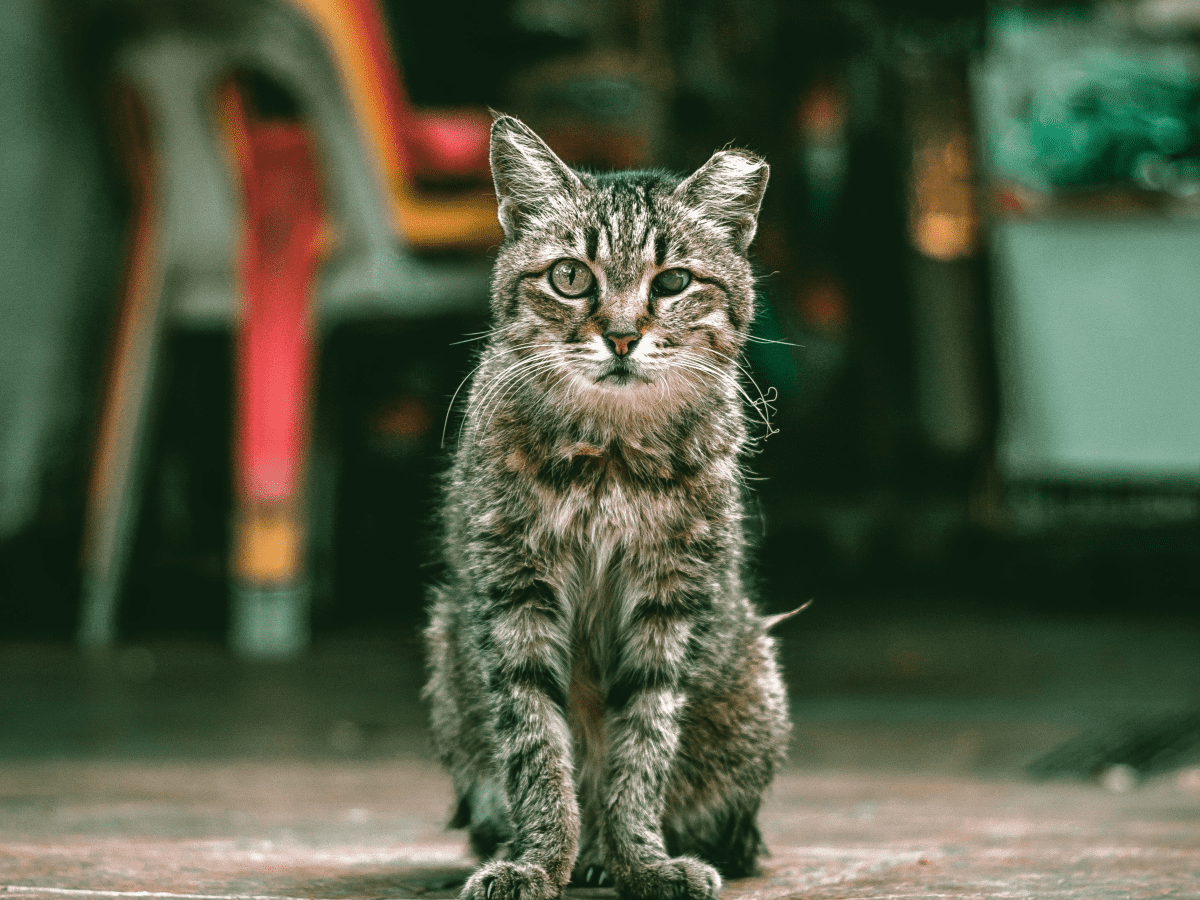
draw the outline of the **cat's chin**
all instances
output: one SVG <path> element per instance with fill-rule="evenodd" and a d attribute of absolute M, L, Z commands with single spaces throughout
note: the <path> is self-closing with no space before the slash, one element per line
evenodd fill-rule
<path fill-rule="evenodd" d="M 664 404 L 662 385 L 650 379 L 646 374 L 630 370 L 618 373 L 608 371 L 577 373 L 572 393 L 578 408 L 603 417 L 605 421 L 620 422 L 630 425 L 644 420 L 661 418 L 671 404 Z"/>

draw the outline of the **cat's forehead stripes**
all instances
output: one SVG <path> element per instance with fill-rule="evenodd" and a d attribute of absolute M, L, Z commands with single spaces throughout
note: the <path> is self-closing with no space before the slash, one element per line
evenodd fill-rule
<path fill-rule="evenodd" d="M 609 281 L 626 282 L 632 279 L 640 281 L 648 266 L 663 267 L 669 259 L 678 259 L 685 245 L 679 237 L 671 234 L 670 222 L 662 216 L 663 209 L 656 196 L 670 188 L 670 183 L 662 183 L 659 176 L 648 175 L 631 183 L 602 181 L 594 186 L 580 207 L 580 213 L 590 220 L 583 233 L 582 250 L 587 261 L 602 266 Z"/>
<path fill-rule="evenodd" d="M 668 246 L 666 237 L 662 234 L 657 232 L 654 234 L 655 250 L 655 264 L 660 267 L 664 265 L 667 255 Z"/>

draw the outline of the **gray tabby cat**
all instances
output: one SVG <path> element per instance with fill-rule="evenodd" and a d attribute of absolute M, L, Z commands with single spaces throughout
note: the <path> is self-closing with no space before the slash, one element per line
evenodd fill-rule
<path fill-rule="evenodd" d="M 747 151 L 720 151 L 686 181 L 656 171 L 596 175 L 574 172 L 517 119 L 502 116 L 493 124 L 491 161 L 504 237 L 491 283 L 494 323 L 473 382 L 458 448 L 446 487 L 444 520 L 448 582 L 436 589 L 428 639 L 431 677 L 426 689 L 436 747 L 460 799 L 453 825 L 469 826 L 473 849 L 487 861 L 467 882 L 462 897 L 494 900 L 554 898 L 569 881 L 611 885 L 631 898 L 712 898 L 726 876 L 752 873 L 764 849 L 755 820 L 761 798 L 783 756 L 790 726 L 772 643 L 741 582 L 744 552 L 741 454 L 748 440 L 736 363 L 754 314 L 753 276 L 746 256 L 769 173 L 765 162 Z"/>

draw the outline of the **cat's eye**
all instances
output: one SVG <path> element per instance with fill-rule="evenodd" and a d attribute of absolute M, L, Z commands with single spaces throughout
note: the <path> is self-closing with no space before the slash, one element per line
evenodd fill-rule
<path fill-rule="evenodd" d="M 655 294 L 662 296 L 668 296 L 677 294 L 683 291 L 691 283 L 692 275 L 687 269 L 674 268 L 661 272 L 652 280 L 652 288 Z"/>
<path fill-rule="evenodd" d="M 555 263 L 549 272 L 549 279 L 552 286 L 562 296 L 570 298 L 578 298 L 588 293 L 592 288 L 595 282 L 594 275 L 586 265 L 576 260 L 568 259 L 562 259 Z"/>

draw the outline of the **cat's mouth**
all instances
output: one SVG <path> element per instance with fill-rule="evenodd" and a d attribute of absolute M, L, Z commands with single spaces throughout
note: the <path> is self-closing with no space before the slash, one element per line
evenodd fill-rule
<path fill-rule="evenodd" d="M 636 369 L 635 365 L 621 358 L 612 361 L 608 366 L 596 379 L 597 384 L 625 385 L 631 383 L 650 383 L 650 379 L 647 378 Z"/>

